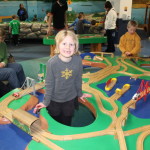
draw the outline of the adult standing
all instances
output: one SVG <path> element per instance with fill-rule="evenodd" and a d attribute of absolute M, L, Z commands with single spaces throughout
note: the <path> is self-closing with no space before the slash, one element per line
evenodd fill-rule
<path fill-rule="evenodd" d="M 117 14 L 113 7 L 112 8 L 112 3 L 111 5 L 110 1 L 106 1 L 105 6 L 106 12 L 106 16 L 105 20 L 104 25 L 106 31 L 107 41 L 108 42 L 107 49 L 106 48 L 105 52 L 115 52 L 115 48 L 114 44 L 115 34 L 116 26 Z"/>
<path fill-rule="evenodd" d="M 19 5 L 20 9 L 19 7 L 17 14 L 19 17 L 20 22 L 21 21 L 25 21 L 28 17 L 28 13 L 27 13 L 26 9 L 25 9 L 23 4 L 21 4 Z"/>
<path fill-rule="evenodd" d="M 47 33 L 50 34 L 52 29 L 51 27 L 52 21 L 53 23 L 54 33 L 57 34 L 60 30 L 65 29 L 67 29 L 68 28 L 67 23 L 67 17 L 66 12 L 68 8 L 68 6 L 66 0 L 56 0 L 52 5 L 51 14 L 53 15 L 50 15 L 48 23 L 48 28 Z"/>

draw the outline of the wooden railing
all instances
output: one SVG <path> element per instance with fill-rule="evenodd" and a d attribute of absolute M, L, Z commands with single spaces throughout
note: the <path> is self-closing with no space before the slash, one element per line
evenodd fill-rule
<path fill-rule="evenodd" d="M 1 23 L 3 19 L 13 18 L 11 17 L 13 16 L 0 16 L 0 21 Z"/>

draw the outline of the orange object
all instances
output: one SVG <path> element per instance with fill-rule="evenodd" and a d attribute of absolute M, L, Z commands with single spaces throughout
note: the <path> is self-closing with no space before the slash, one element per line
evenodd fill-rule
<path fill-rule="evenodd" d="M 93 67 L 104 68 L 106 67 L 106 64 L 102 63 L 94 62 L 86 60 L 82 60 L 82 64 L 85 65 Z"/>
<path fill-rule="evenodd" d="M 72 3 L 72 1 L 70 0 L 68 0 L 68 5 L 71 5 Z"/>
<path fill-rule="evenodd" d="M 127 11 L 128 9 L 128 7 L 126 5 L 124 8 L 124 11 Z"/>
<path fill-rule="evenodd" d="M 108 91 L 109 91 L 113 88 L 117 81 L 117 78 L 110 78 L 106 83 L 105 90 Z"/>
<path fill-rule="evenodd" d="M 12 16 L 0 16 L 0 21 L 1 23 L 3 19 L 9 19 L 10 18 L 11 20 Z"/>

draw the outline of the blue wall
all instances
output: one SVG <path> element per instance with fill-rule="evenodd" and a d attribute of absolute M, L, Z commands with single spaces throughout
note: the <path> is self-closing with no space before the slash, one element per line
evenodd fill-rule
<path fill-rule="evenodd" d="M 22 3 L 24 4 L 24 6 L 28 12 L 29 18 L 29 20 L 33 20 L 32 19 L 35 14 L 37 14 L 38 18 L 42 18 L 43 19 L 46 14 L 46 10 L 50 9 L 51 7 L 51 3 L 47 3 L 40 1 L 18 1 L 20 2 L 16 1 L 8 1 L 4 2 L 5 1 L 1 2 L 0 3 L 0 16 L 11 16 L 13 14 L 17 14 L 17 12 L 19 8 L 19 4 Z"/>
<path fill-rule="evenodd" d="M 36 16 L 42 20 L 43 20 L 44 17 L 46 13 L 46 10 L 50 10 L 51 8 L 51 3 L 47 2 L 39 1 L 0 1 L 0 16 L 11 16 L 12 14 L 16 14 L 18 9 L 19 9 L 19 4 L 22 3 L 23 3 L 28 12 L 29 16 L 29 20 L 33 20 L 32 19 L 35 13 L 36 14 L 38 15 Z M 94 1 L 94 2 L 91 0 L 92 1 L 84 2 L 74 2 L 68 7 L 72 7 L 72 10 L 77 13 L 83 11 L 81 12 L 87 13 L 104 12 L 104 3 L 106 2 Z M 143 23 L 144 21 L 145 12 L 145 8 L 141 8 L 143 9 L 132 9 L 132 18 L 133 18 L 139 22 L 139 23 Z"/>

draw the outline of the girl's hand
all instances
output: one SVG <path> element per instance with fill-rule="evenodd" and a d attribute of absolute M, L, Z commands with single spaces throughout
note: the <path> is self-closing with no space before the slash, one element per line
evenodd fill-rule
<path fill-rule="evenodd" d="M 0 68 L 4 68 L 6 66 L 2 63 L 0 63 Z"/>
<path fill-rule="evenodd" d="M 33 111 L 33 113 L 36 113 L 38 111 L 42 108 L 47 107 L 42 103 L 40 103 L 36 105 Z"/>
<path fill-rule="evenodd" d="M 79 98 L 84 102 L 85 102 L 84 98 L 91 97 L 93 96 L 90 94 L 85 93 Z"/>

